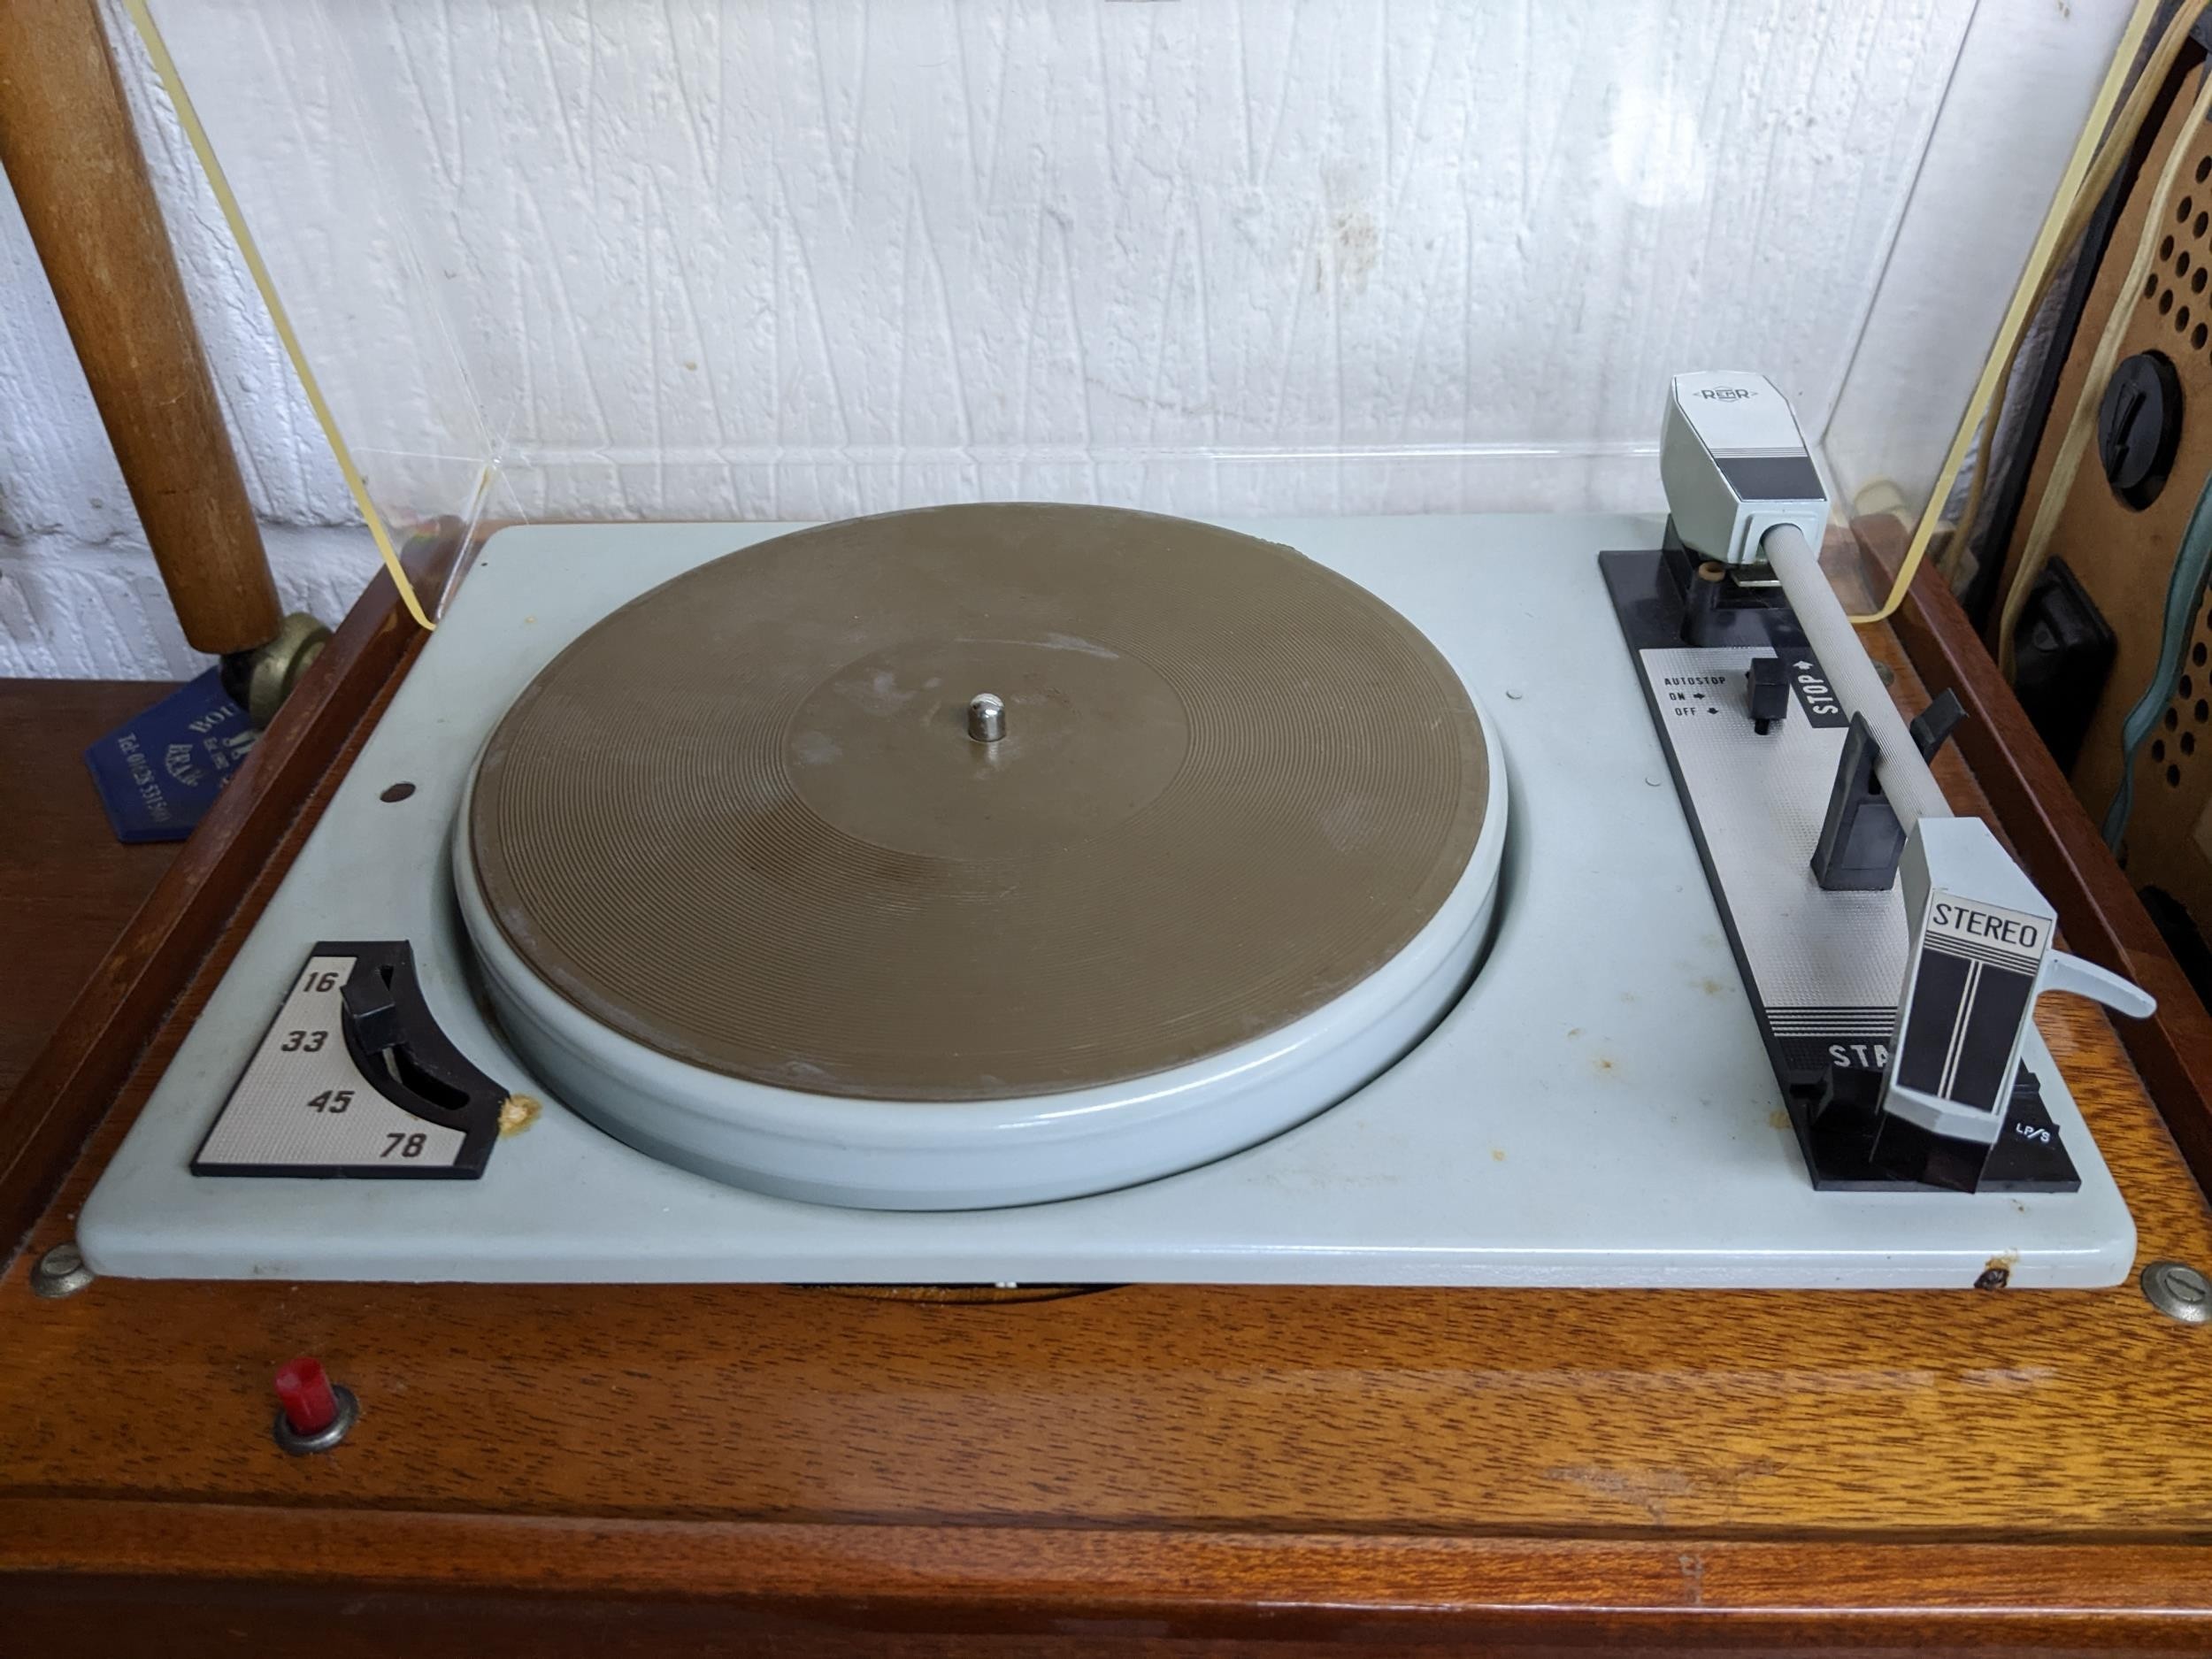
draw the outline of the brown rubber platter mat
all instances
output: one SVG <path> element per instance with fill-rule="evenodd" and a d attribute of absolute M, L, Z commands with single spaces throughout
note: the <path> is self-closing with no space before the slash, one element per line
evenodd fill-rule
<path fill-rule="evenodd" d="M 670 1056 L 732 1076 L 821 1094 L 916 1101 L 1013 1099 L 1148 1076 L 1238 1046 L 1321 1007 L 1393 956 L 1435 912 L 1464 870 L 1488 806 L 1488 755 L 1465 687 L 1420 631 L 1368 592 L 1284 546 L 1172 518 L 1099 508 L 1003 503 L 938 508 L 843 522 L 782 536 L 696 569 L 641 596 L 584 634 L 538 675 L 496 728 L 478 766 L 468 829 L 487 904 L 531 968 L 594 1018 Z M 1005 735 L 991 744 L 969 736 L 969 700 L 987 692 L 1005 703 Z"/>

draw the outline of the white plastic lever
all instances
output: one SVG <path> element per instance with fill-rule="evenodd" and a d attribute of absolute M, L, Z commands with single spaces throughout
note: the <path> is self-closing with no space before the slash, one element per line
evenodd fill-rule
<path fill-rule="evenodd" d="M 2054 950 L 2047 960 L 2037 989 L 2077 994 L 2100 1003 L 2129 1018 L 2147 1018 L 2156 1010 L 2156 999 L 2134 983 L 2095 964 L 2066 952 Z"/>

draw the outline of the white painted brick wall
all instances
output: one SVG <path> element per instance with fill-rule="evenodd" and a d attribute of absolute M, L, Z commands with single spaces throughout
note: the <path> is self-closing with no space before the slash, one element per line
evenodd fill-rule
<path fill-rule="evenodd" d="M 172 679 L 194 673 L 209 660 L 185 645 L 12 194 L 0 188 L 0 674 Z M 119 3 L 102 0 L 148 158 L 250 493 L 262 518 L 283 599 L 332 620 L 341 615 L 375 568 L 375 556 L 208 188 Z"/>
<path fill-rule="evenodd" d="M 1891 284 L 1939 294 L 1870 336 L 1909 342 L 1922 385 L 1964 392 L 1995 311 L 1951 276 L 1982 247 L 2009 278 L 2125 0 L 2024 0 L 1976 15 L 1971 0 L 162 0 L 157 8 L 378 495 L 400 516 L 464 507 L 486 462 L 499 469 L 488 511 L 580 517 L 817 516 L 964 495 L 1054 494 L 1207 511 L 1656 504 L 1649 448 L 1665 375 L 1683 366 L 1759 366 L 1780 380 L 1817 431 L 1837 408 L 1890 249 L 1963 38 L 1980 53 L 1971 107 L 1945 109 L 1947 178 L 2005 158 Z M 0 672 L 153 675 L 190 669 L 12 200 L 0 215 Z M 208 194 L 113 0 L 107 0 L 157 180 L 242 459 L 288 597 L 335 614 L 373 561 Z M 1887 405 L 1852 382 L 1864 425 L 1887 432 Z M 1208 450 L 1293 459 L 1162 461 Z M 2033 103 L 1997 64 L 2039 74 Z"/>

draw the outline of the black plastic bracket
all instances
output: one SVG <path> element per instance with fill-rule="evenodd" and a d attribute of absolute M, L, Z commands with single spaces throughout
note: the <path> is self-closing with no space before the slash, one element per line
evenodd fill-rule
<path fill-rule="evenodd" d="M 2053 557 L 2031 588 L 2016 634 L 2016 663 L 2013 686 L 2021 705 L 2062 771 L 2071 772 L 2113 671 L 2117 651 L 2116 635 L 2063 558 Z"/>
<path fill-rule="evenodd" d="M 1931 763 L 1966 718 L 1966 713 L 1955 690 L 1947 687 L 1909 723 L 1909 731 L 1923 760 Z"/>
<path fill-rule="evenodd" d="M 1683 643 L 1700 648 L 1768 644 L 1770 615 L 1778 604 L 1778 588 L 1747 587 L 1739 580 L 1739 573 L 1718 562 L 1698 559 L 1683 548 L 1670 548 L 1666 556 L 1681 581 L 1683 605 L 1680 635 Z"/>
<path fill-rule="evenodd" d="M 1824 1190 L 1893 1190 L 1901 1186 L 1927 1186 L 1969 1193 L 1993 1187 L 2012 1192 L 2061 1192 L 2078 1190 L 2079 1179 L 2046 1106 L 2036 1073 L 2024 1064 L 2017 1068 L 2002 1130 L 1994 1144 L 1984 1145 L 1935 1134 L 1878 1110 L 1883 1073 L 1871 1068 L 1831 1064 L 1818 1082 L 1792 1091 L 1792 1112 L 1816 1187 Z"/>
<path fill-rule="evenodd" d="M 1845 741 L 1811 866 L 1818 884 L 1827 891 L 1884 891 L 1893 884 L 1906 842 L 1906 834 L 1873 772 L 1880 749 L 1863 716 L 1854 715 Z"/>

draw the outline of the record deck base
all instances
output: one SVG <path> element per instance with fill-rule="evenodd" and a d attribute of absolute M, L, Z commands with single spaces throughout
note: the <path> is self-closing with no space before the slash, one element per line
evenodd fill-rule
<path fill-rule="evenodd" d="M 1658 518 L 1546 517 L 1267 521 L 1235 526 L 1295 547 L 1364 586 L 1420 627 L 1491 717 L 1511 809 L 1489 951 L 1467 993 L 1407 1056 L 1349 1099 L 1257 1146 L 1183 1173 L 1094 1196 L 997 1210 L 899 1213 L 807 1203 L 733 1188 L 634 1150 L 572 1112 L 505 1046 L 483 1007 L 450 894 L 450 833 L 478 749 L 521 688 L 584 627 L 670 577 L 788 526 L 534 527 L 490 541 L 85 1209 L 78 1237 L 96 1270 L 115 1276 L 401 1280 L 1423 1284 L 1966 1288 L 2002 1261 L 2015 1286 L 2115 1285 L 2130 1268 L 2135 1234 L 2125 1207 L 2039 1038 L 2026 1053 L 2082 1180 L 2078 1193 L 1821 1193 L 1811 1184 L 1598 567 L 1601 549 L 1657 546 Z M 424 1002 L 459 1055 L 537 1109 L 518 1110 L 476 1181 L 194 1176 L 189 1165 L 319 941 L 410 941 Z"/>

